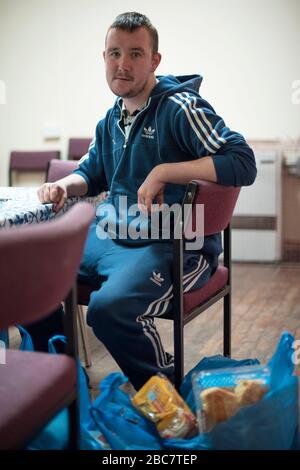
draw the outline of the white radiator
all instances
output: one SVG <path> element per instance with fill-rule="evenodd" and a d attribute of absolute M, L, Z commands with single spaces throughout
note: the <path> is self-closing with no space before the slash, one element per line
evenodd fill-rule
<path fill-rule="evenodd" d="M 234 213 L 232 225 L 232 259 L 238 261 L 275 261 L 281 259 L 281 152 L 277 147 L 270 148 L 254 149 L 258 171 L 255 183 L 251 186 L 242 188 Z"/>

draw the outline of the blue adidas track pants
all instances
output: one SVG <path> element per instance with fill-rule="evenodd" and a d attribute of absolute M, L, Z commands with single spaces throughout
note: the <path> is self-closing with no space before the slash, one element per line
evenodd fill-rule
<path fill-rule="evenodd" d="M 117 363 L 136 389 L 140 388 L 151 376 L 160 372 L 173 379 L 174 368 L 173 357 L 165 352 L 159 335 L 154 322 L 155 318 L 171 311 L 172 307 L 172 266 L 173 248 L 171 243 L 161 242 L 150 242 L 144 245 L 125 245 L 108 238 L 104 240 L 98 239 L 96 235 L 96 219 L 90 228 L 79 273 L 79 279 L 96 287 L 91 296 L 87 314 L 87 322 L 92 328 L 97 338 L 102 341 Z M 189 291 L 204 285 L 211 275 L 211 266 L 200 252 L 186 252 L 184 259 L 184 291 Z"/>

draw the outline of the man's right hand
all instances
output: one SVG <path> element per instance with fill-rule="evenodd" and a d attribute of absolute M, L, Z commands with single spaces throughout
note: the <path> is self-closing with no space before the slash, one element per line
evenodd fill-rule
<path fill-rule="evenodd" d="M 63 183 L 59 182 L 55 182 L 53 183 L 46 183 L 42 185 L 42 186 L 38 188 L 37 192 L 40 202 L 45 203 L 49 203 L 54 202 L 53 211 L 57 212 L 63 207 L 66 201 L 67 197 L 67 188 Z"/>

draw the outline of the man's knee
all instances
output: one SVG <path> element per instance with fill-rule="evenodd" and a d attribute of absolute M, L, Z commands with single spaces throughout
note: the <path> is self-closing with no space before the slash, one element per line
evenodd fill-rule
<path fill-rule="evenodd" d="M 119 322 L 119 318 L 122 313 L 122 306 L 124 301 L 111 293 L 108 295 L 102 295 L 104 293 L 96 292 L 91 295 L 91 297 L 88 308 L 87 315 L 87 321 L 88 325 L 92 327 L 98 337 L 100 336 L 106 335 L 106 333 L 112 333 L 115 327 Z"/>

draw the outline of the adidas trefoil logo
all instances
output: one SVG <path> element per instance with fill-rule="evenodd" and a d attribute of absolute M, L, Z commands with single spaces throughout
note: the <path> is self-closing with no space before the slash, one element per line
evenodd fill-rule
<path fill-rule="evenodd" d="M 157 272 L 159 273 L 152 272 L 153 276 L 149 278 L 151 279 L 150 280 L 154 282 L 156 284 L 161 287 L 162 283 L 164 280 L 164 278 L 162 278 L 161 273 Z"/>
<path fill-rule="evenodd" d="M 154 139 L 154 137 L 155 129 L 152 129 L 150 125 L 148 128 L 144 127 L 144 131 L 142 135 L 142 137 L 150 139 Z"/>

